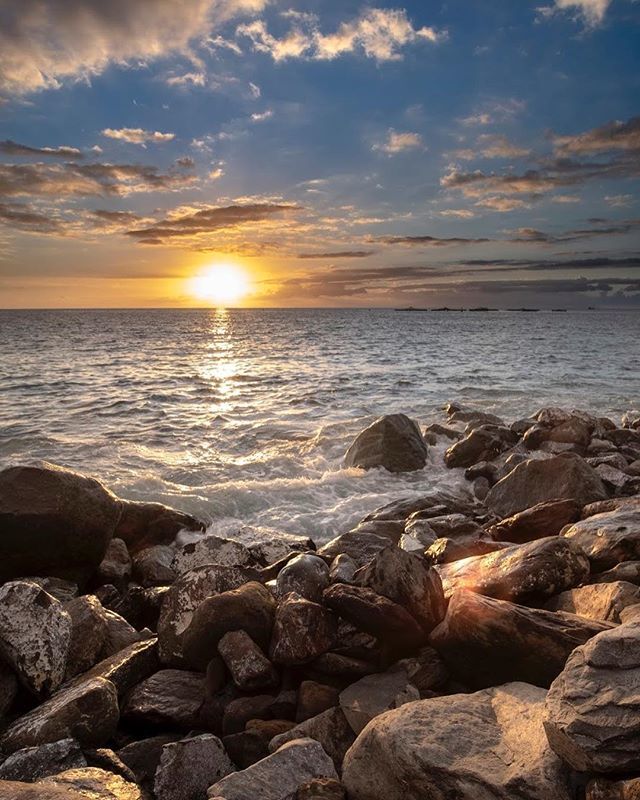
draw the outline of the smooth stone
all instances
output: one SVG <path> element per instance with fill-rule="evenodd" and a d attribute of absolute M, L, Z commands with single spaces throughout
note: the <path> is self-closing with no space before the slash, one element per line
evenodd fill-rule
<path fill-rule="evenodd" d="M 63 739 L 58 741 L 18 750 L 4 760 L 0 765 L 0 781 L 8 780 L 13 781 L 34 782 L 40 779 L 68 770 L 87 766 L 87 762 L 77 742 L 73 739 Z"/>
<path fill-rule="evenodd" d="M 576 521 L 579 517 L 580 505 L 571 499 L 539 503 L 502 520 L 487 529 L 487 533 L 496 540 L 517 543 L 523 543 L 559 534 L 563 527 Z"/>
<path fill-rule="evenodd" d="M 318 741 L 332 760 L 338 773 L 340 773 L 345 755 L 354 742 L 356 737 L 343 712 L 338 706 L 327 710 L 297 725 L 288 731 L 273 738 L 269 744 L 269 751 L 274 752 L 287 742 L 308 738 Z"/>
<path fill-rule="evenodd" d="M 576 523 L 564 531 L 562 535 L 568 540 L 576 543 L 587 554 L 594 572 L 601 572 L 616 566 L 619 562 L 640 560 L 640 507 L 629 507 L 623 505 L 615 510 L 591 516 Z"/>
<path fill-rule="evenodd" d="M 143 549 L 157 545 L 170 545 L 181 531 L 200 531 L 205 529 L 205 524 L 192 516 L 159 503 L 121 500 L 122 512 L 115 531 L 114 536 L 124 540 L 132 557 Z"/>
<path fill-rule="evenodd" d="M 276 593 L 278 597 L 283 597 L 289 593 L 293 592 L 304 598 L 313 602 L 319 602 L 322 597 L 322 592 L 330 584 L 329 568 L 325 560 L 315 554 L 301 554 L 291 559 L 278 574 L 276 582 Z"/>
<path fill-rule="evenodd" d="M 155 775 L 154 790 L 156 800 L 195 800 L 206 797 L 206 793 L 209 787 L 235 771 L 235 767 L 230 760 L 220 739 L 211 734 L 203 734 L 164 745 L 160 761 Z"/>
<path fill-rule="evenodd" d="M 132 563 L 133 577 L 144 587 L 162 586 L 172 584 L 177 576 L 171 566 L 175 553 L 174 548 L 168 545 L 156 545 L 140 550 L 133 558 Z"/>
<path fill-rule="evenodd" d="M 117 654 L 134 643 L 140 641 L 141 635 L 124 617 L 108 609 L 104 609 L 104 616 L 106 624 L 106 635 L 104 644 L 101 655 L 104 658 Z"/>
<path fill-rule="evenodd" d="M 548 610 L 569 612 L 586 618 L 616 623 L 621 623 L 621 614 L 625 608 L 640 603 L 640 587 L 623 581 L 593 584 L 566 591 L 549 600 L 545 606 Z"/>
<path fill-rule="evenodd" d="M 518 442 L 518 436 L 507 428 L 498 428 L 492 425 L 474 428 L 463 438 L 452 445 L 444 454 L 444 460 L 447 467 L 452 468 L 467 468 L 482 461 L 489 461 Z"/>
<path fill-rule="evenodd" d="M 344 457 L 343 465 L 346 469 L 352 467 L 367 469 L 382 467 L 393 473 L 419 470 L 424 468 L 427 462 L 428 449 L 417 424 L 404 414 L 394 414 L 381 417 L 360 433 L 351 445 Z"/>
<path fill-rule="evenodd" d="M 335 640 L 337 631 L 337 621 L 333 614 L 321 605 L 310 601 L 292 593 L 288 595 L 277 606 L 269 651 L 273 663 L 289 666 L 303 665 L 315 659 L 331 648 Z"/>
<path fill-rule="evenodd" d="M 174 572 L 178 576 L 198 567 L 207 565 L 216 564 L 227 566 L 249 566 L 252 561 L 252 556 L 248 548 L 239 542 L 217 536 L 212 534 L 208 534 L 194 541 L 187 542 L 178 548 L 171 565 Z"/>
<path fill-rule="evenodd" d="M 418 689 L 410 683 L 405 671 L 400 668 L 386 672 L 367 676 L 346 688 L 340 693 L 339 700 L 340 706 L 355 735 L 359 734 L 372 719 L 387 711 L 420 699 L 420 695 Z"/>
<path fill-rule="evenodd" d="M 278 675 L 272 664 L 261 649 L 244 630 L 237 630 L 226 633 L 220 640 L 218 644 L 218 651 L 230 673 L 234 684 L 242 691 L 250 692 L 273 687 L 278 683 Z"/>

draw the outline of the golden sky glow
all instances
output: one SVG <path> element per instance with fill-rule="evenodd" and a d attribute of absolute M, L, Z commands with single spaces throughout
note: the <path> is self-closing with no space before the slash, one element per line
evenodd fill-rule
<path fill-rule="evenodd" d="M 242 302 L 250 292 L 251 287 L 248 275 L 245 269 L 230 262 L 220 262 L 209 267 L 197 274 L 189 283 L 191 293 L 199 300 L 221 307 L 232 306 Z"/>

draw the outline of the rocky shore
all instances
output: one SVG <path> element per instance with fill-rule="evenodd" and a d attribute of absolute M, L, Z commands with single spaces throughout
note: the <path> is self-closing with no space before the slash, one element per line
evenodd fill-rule
<path fill-rule="evenodd" d="M 306 537 L 244 527 L 224 537 L 191 516 L 158 504 L 121 500 L 95 480 L 52 465 L 13 467 L 0 471 L 0 800 L 515 800 L 632 800 L 640 798 L 640 411 L 617 421 L 550 407 L 511 423 L 490 414 L 449 405 L 441 422 L 423 427 L 402 414 L 383 417 L 360 434 L 345 455 L 345 467 L 424 472 L 424 493 L 371 511 L 356 527 L 319 546 Z M 431 483 L 429 465 L 443 456 L 447 467 L 460 470 L 460 490 L 444 490 Z"/>

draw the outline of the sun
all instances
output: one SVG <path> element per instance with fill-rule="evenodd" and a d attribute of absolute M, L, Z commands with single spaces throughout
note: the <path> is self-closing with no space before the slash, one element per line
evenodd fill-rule
<path fill-rule="evenodd" d="M 213 303 L 218 306 L 228 306 L 239 302 L 247 296 L 250 290 L 250 283 L 246 272 L 238 266 L 228 263 L 220 263 L 208 268 L 203 272 L 192 279 L 191 288 L 193 295 L 199 299 Z"/>

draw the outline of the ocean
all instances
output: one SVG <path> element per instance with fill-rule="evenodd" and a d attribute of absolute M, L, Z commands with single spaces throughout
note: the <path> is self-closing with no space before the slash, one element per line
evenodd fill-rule
<path fill-rule="evenodd" d="M 382 310 L 106 310 L 0 311 L 0 466 L 46 460 L 96 476 L 122 497 L 160 501 L 205 518 L 220 532 L 240 522 L 309 535 L 319 543 L 347 530 L 366 514 L 389 500 L 463 482 L 461 471 L 444 469 L 441 448 L 433 448 L 425 470 L 405 475 L 340 469 L 342 456 L 357 433 L 382 413 L 405 412 L 421 424 L 443 420 L 442 405 L 449 401 L 497 413 L 512 421 L 549 404 L 578 408 L 618 418 L 628 409 L 640 407 L 640 314 L 632 311 L 546 312 L 433 312 Z"/>

